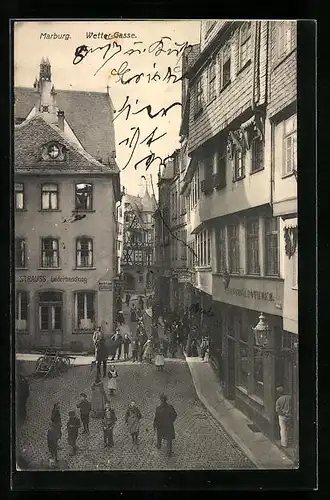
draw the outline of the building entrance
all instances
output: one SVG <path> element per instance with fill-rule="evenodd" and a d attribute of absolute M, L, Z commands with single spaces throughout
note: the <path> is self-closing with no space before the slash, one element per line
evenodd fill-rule
<path fill-rule="evenodd" d="M 39 329 L 41 346 L 46 347 L 62 347 L 63 322 L 63 305 L 62 292 L 43 292 L 39 294 Z"/>

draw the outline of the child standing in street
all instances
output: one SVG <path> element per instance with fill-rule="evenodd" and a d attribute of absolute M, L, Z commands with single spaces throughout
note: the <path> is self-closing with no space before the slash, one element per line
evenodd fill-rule
<path fill-rule="evenodd" d="M 89 433 L 89 418 L 91 410 L 91 403 L 88 401 L 87 396 L 84 392 L 80 394 L 81 397 L 81 401 L 77 404 L 77 408 L 81 409 L 80 410 L 80 418 L 83 425 L 83 433 Z"/>
<path fill-rule="evenodd" d="M 117 422 L 117 416 L 116 418 L 115 411 L 110 407 L 110 403 L 107 403 L 105 409 L 105 415 L 103 421 L 104 446 L 107 447 L 111 447 L 114 445 L 113 434 L 113 430 L 116 420 Z"/>
<path fill-rule="evenodd" d="M 129 346 L 131 343 L 131 341 L 127 333 L 124 336 L 123 342 L 124 350 L 124 360 L 128 360 L 129 352 Z"/>
<path fill-rule="evenodd" d="M 164 365 L 164 352 L 162 348 L 160 348 L 155 358 L 155 366 L 156 366 L 158 371 L 163 371 Z"/>
<path fill-rule="evenodd" d="M 118 375 L 115 365 L 111 365 L 108 374 L 108 389 L 110 397 L 112 395 L 113 395 L 115 390 L 117 390 L 117 379 Z"/>
<path fill-rule="evenodd" d="M 67 424 L 68 436 L 68 443 L 70 447 L 71 445 L 71 452 L 70 454 L 71 456 L 76 454 L 77 448 L 76 443 L 78 435 L 78 431 L 81 425 L 81 423 L 79 419 L 76 415 L 75 411 L 70 411 L 69 414 L 69 419 Z"/>

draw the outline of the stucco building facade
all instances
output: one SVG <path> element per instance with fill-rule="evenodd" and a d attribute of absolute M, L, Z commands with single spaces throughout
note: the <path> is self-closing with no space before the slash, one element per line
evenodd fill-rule
<path fill-rule="evenodd" d="M 21 349 L 41 347 L 52 347 L 75 350 L 92 350 L 92 333 L 99 324 L 106 334 L 112 333 L 114 325 L 114 303 L 113 299 L 114 281 L 117 274 L 116 265 L 116 204 L 120 197 L 119 169 L 116 164 L 111 100 L 108 93 L 79 92 L 55 90 L 51 80 L 51 67 L 49 61 L 41 61 L 39 78 L 33 89 L 15 88 L 15 124 L 14 147 L 15 190 L 14 195 L 15 223 L 15 288 L 16 296 L 15 319 L 17 347 Z"/>

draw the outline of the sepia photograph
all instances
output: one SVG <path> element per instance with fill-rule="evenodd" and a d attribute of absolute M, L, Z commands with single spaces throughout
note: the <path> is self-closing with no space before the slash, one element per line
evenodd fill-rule
<path fill-rule="evenodd" d="M 13 272 L 14 303 L 12 307 L 15 359 L 15 435 L 13 467 L 18 471 L 154 471 L 283 470 L 299 469 L 298 263 L 297 58 L 297 21 L 254 19 L 210 20 L 43 20 L 17 20 L 12 24 L 13 52 L 12 108 L 14 253 Z"/>

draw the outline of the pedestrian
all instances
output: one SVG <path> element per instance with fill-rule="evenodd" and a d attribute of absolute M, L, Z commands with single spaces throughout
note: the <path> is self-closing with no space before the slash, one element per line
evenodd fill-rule
<path fill-rule="evenodd" d="M 18 375 L 17 400 L 18 418 L 20 422 L 20 423 L 24 423 L 26 419 L 27 411 L 27 401 L 29 397 L 30 391 L 28 380 L 27 381 L 26 377 L 21 374 Z"/>
<path fill-rule="evenodd" d="M 75 455 L 77 451 L 77 447 L 76 443 L 78 435 L 78 432 L 81 425 L 81 423 L 79 419 L 76 415 L 75 411 L 70 411 L 69 414 L 69 419 L 67 424 L 68 438 L 68 443 L 70 447 L 71 445 L 71 451 L 70 455 Z"/>
<path fill-rule="evenodd" d="M 135 362 L 138 360 L 139 341 L 136 337 L 133 341 L 132 346 L 132 361 Z"/>
<path fill-rule="evenodd" d="M 105 392 L 103 384 L 99 376 L 97 376 L 94 383 L 93 383 L 91 388 L 92 392 L 91 404 L 92 416 L 95 418 L 99 418 L 104 416 L 104 411 L 105 405 L 108 400 Z"/>
<path fill-rule="evenodd" d="M 157 433 L 157 443 L 156 447 L 159 449 L 161 448 L 162 440 L 166 440 L 167 444 L 167 455 L 170 456 L 172 455 L 172 441 L 175 437 L 174 422 L 177 417 L 177 413 L 172 405 L 168 404 L 167 400 L 167 396 L 165 394 L 161 394 L 160 399 L 161 403 L 156 409 L 154 421 L 154 428 Z"/>
<path fill-rule="evenodd" d="M 112 337 L 112 339 L 111 339 L 114 345 L 114 349 L 115 349 L 112 357 L 111 360 L 112 361 L 114 360 L 116 355 L 117 355 L 117 360 L 119 361 L 121 356 L 122 342 L 123 341 L 122 336 L 120 333 L 119 329 L 116 329 L 115 333 Z"/>
<path fill-rule="evenodd" d="M 62 424 L 60 410 L 60 402 L 56 402 L 53 407 L 51 414 L 51 420 L 55 425 L 57 429 L 58 437 L 59 435 L 58 439 L 61 439 L 62 435 Z"/>
<path fill-rule="evenodd" d="M 162 343 L 162 345 L 164 353 L 164 357 L 167 357 L 168 353 L 169 342 L 168 339 L 167 335 L 164 335 Z"/>
<path fill-rule="evenodd" d="M 95 349 L 98 342 L 98 341 L 103 335 L 102 329 L 101 326 L 98 326 L 96 330 L 94 331 L 93 336 L 93 340 Z"/>
<path fill-rule="evenodd" d="M 106 344 L 106 342 L 104 336 L 101 336 L 98 341 L 96 348 L 95 356 L 97 365 L 97 376 L 101 377 L 101 365 L 103 365 L 103 377 L 106 377 L 107 361 L 109 354 L 109 350 Z"/>
<path fill-rule="evenodd" d="M 175 330 L 173 332 L 172 330 L 171 336 L 169 348 L 169 350 L 171 354 L 172 358 L 174 358 L 176 354 L 177 350 L 177 342 Z"/>
<path fill-rule="evenodd" d="M 116 369 L 115 365 L 111 365 L 108 374 L 108 385 L 107 385 L 110 397 L 112 395 L 113 395 L 115 390 L 117 390 L 117 383 L 118 373 Z"/>
<path fill-rule="evenodd" d="M 203 337 L 200 345 L 201 355 L 201 359 L 204 360 L 207 349 L 207 339 L 204 335 Z"/>
<path fill-rule="evenodd" d="M 83 433 L 89 433 L 89 420 L 91 409 L 91 403 L 88 401 L 87 396 L 85 393 L 80 393 L 81 399 L 77 406 L 80 410 L 80 418 L 83 425 Z"/>
<path fill-rule="evenodd" d="M 59 437 L 58 428 L 54 422 L 50 421 L 49 423 L 49 427 L 47 433 L 47 442 L 48 448 L 50 455 L 50 465 L 53 465 L 57 463 L 58 459 L 58 443 Z"/>
<path fill-rule="evenodd" d="M 130 318 L 131 322 L 136 322 L 137 320 L 137 313 L 135 304 L 132 304 L 132 306 L 130 310 Z"/>
<path fill-rule="evenodd" d="M 287 394 L 286 395 L 283 387 L 277 387 L 277 394 L 278 398 L 276 401 L 276 412 L 278 416 L 278 419 L 280 430 L 281 446 L 285 448 L 287 447 L 290 439 L 290 434 L 292 422 L 292 400 L 291 395 Z"/>
<path fill-rule="evenodd" d="M 129 307 L 130 299 L 130 295 L 128 292 L 126 295 L 126 306 Z"/>
<path fill-rule="evenodd" d="M 105 409 L 105 413 L 102 424 L 103 429 L 104 441 L 104 447 L 114 447 L 113 432 L 114 426 L 117 419 L 115 412 L 111 407 L 110 403 L 107 403 Z"/>
<path fill-rule="evenodd" d="M 129 356 L 129 347 L 131 343 L 131 341 L 127 333 L 124 336 L 123 342 L 124 350 L 124 360 L 128 360 Z"/>
<path fill-rule="evenodd" d="M 141 362 L 143 361 L 143 349 L 145 342 L 143 340 L 142 336 L 139 336 L 138 339 L 138 351 L 137 355 L 138 357 L 138 361 Z"/>
<path fill-rule="evenodd" d="M 194 357 L 198 357 L 197 341 L 196 338 L 193 338 L 191 344 L 191 356 Z"/>
<path fill-rule="evenodd" d="M 153 342 L 154 342 L 158 341 L 159 337 L 158 330 L 158 325 L 156 321 L 154 321 L 151 330 L 151 334 Z"/>
<path fill-rule="evenodd" d="M 163 371 L 164 365 L 164 352 L 162 348 L 160 348 L 157 353 L 156 357 L 155 358 L 155 366 L 156 366 L 158 371 Z"/>
<path fill-rule="evenodd" d="M 136 406 L 135 402 L 131 402 L 126 412 L 125 417 L 125 421 L 128 426 L 129 431 L 132 437 L 132 441 L 134 445 L 138 443 L 138 437 L 140 425 L 140 421 L 142 417 L 141 413 L 137 406 Z"/>
<path fill-rule="evenodd" d="M 143 297 L 141 296 L 139 296 L 138 306 L 141 312 L 144 308 L 144 304 Z"/>
<path fill-rule="evenodd" d="M 146 362 L 150 363 L 152 362 L 153 348 L 152 342 L 150 338 L 149 338 L 143 347 L 143 360 L 148 361 Z"/>

